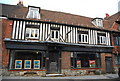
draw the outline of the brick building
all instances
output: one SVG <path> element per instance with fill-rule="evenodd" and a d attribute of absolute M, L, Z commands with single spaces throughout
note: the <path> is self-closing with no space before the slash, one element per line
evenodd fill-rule
<path fill-rule="evenodd" d="M 120 46 L 119 48 L 120 42 L 120 30 L 119 26 L 120 22 L 119 18 L 120 13 L 119 12 L 111 16 L 107 16 L 107 17 L 103 19 L 101 18 L 92 18 L 81 16 L 71 14 L 67 13 L 59 12 L 54 11 L 44 10 L 38 7 L 32 6 L 25 7 L 20 1 L 17 5 L 0 4 L 0 7 L 2 7 L 2 14 L 0 14 L 0 18 L 2 22 L 2 58 L 3 75 L 12 75 L 10 74 L 19 75 L 24 75 L 28 73 L 34 73 L 40 76 L 44 76 L 47 74 L 51 74 L 56 73 L 54 74 L 73 75 L 98 74 L 105 73 L 109 73 L 116 72 L 118 66 L 117 65 L 120 61 Z M 115 58 L 118 57 L 119 55 L 119 58 Z"/>

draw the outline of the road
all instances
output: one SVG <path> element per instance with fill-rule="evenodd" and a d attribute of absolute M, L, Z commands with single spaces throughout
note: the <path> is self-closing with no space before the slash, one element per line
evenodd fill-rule
<path fill-rule="evenodd" d="M 4 79 L 1 81 L 120 81 L 120 78 L 116 78 L 118 79 L 106 79 L 102 80 L 104 79 L 98 80 L 100 79 L 96 79 L 90 80 L 92 79 L 88 80 L 90 79 L 83 80 L 79 79 Z"/>

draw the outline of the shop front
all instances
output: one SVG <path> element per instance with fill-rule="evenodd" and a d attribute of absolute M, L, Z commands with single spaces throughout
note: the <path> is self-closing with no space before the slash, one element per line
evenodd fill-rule
<path fill-rule="evenodd" d="M 100 47 L 95 47 L 91 45 L 90 46 L 82 45 L 72 45 L 65 43 L 57 43 L 45 42 L 41 42 L 21 41 L 9 40 L 5 40 L 5 42 L 7 50 L 10 50 L 9 70 L 10 71 L 24 72 L 23 75 L 27 72 L 32 72 L 41 73 L 40 76 L 44 76 L 47 74 L 63 74 L 68 75 L 75 74 L 75 75 L 79 74 L 84 73 L 84 75 L 91 71 L 101 70 L 102 68 L 101 61 L 102 63 L 101 57 L 101 53 L 104 52 L 111 52 L 111 47 L 104 47 L 106 46 Z M 87 71 L 88 70 L 90 71 Z"/>

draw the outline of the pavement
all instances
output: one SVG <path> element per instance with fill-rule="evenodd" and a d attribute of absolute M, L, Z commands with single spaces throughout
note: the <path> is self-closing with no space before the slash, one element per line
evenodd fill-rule
<path fill-rule="evenodd" d="M 73 76 L 59 77 L 46 77 L 32 76 L 27 76 L 29 77 L 23 76 L 2 76 L 2 79 L 80 79 L 84 80 L 89 79 L 112 79 L 119 78 L 118 75 L 119 74 L 105 74 L 103 75 L 92 75 L 78 76 Z"/>

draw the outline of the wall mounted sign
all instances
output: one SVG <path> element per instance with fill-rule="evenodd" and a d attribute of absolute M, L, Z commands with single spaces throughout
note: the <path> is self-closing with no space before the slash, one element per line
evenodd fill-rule
<path fill-rule="evenodd" d="M 81 60 L 77 60 L 77 68 L 81 68 Z"/>
<path fill-rule="evenodd" d="M 31 69 L 31 60 L 25 60 L 24 63 L 24 69 Z"/>
<path fill-rule="evenodd" d="M 15 69 L 22 69 L 22 60 L 15 60 Z"/>
<path fill-rule="evenodd" d="M 89 60 L 90 67 L 93 68 L 95 67 L 95 60 Z"/>
<path fill-rule="evenodd" d="M 40 60 L 34 60 L 34 69 L 40 69 Z"/>

